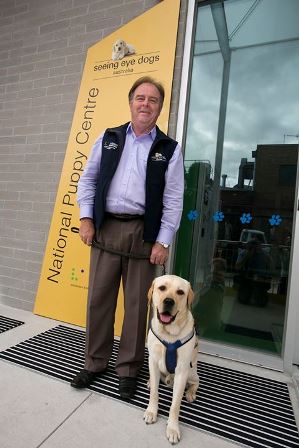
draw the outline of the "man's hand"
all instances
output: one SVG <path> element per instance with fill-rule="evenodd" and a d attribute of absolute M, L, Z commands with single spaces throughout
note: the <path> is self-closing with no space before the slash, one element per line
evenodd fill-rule
<path fill-rule="evenodd" d="M 81 239 L 83 243 L 89 246 L 91 246 L 95 234 L 95 230 L 93 220 L 90 218 L 82 218 L 80 221 L 80 225 L 79 234 Z"/>
<path fill-rule="evenodd" d="M 168 248 L 164 248 L 161 244 L 157 243 L 155 243 L 152 248 L 150 259 L 150 261 L 152 264 L 161 265 L 165 264 L 168 258 L 169 253 L 169 249 Z"/>

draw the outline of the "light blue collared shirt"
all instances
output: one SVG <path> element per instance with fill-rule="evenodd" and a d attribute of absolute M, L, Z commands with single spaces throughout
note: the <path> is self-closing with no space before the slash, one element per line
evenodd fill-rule
<path fill-rule="evenodd" d="M 127 129 L 126 139 L 122 155 L 108 191 L 106 201 L 106 211 L 111 213 L 144 214 L 145 206 L 145 183 L 148 153 L 156 136 L 156 126 L 149 133 L 137 137 L 130 123 Z M 180 146 L 178 144 L 169 162 L 165 177 L 165 186 L 163 198 L 163 208 L 161 225 L 157 240 L 170 245 L 178 228 L 182 213 L 184 185 L 184 175 L 183 160 Z M 83 174 L 80 179 L 78 186 L 78 202 L 80 209 L 80 218 L 87 217 L 92 218 L 94 201 L 97 181 L 99 174 L 102 150 L 103 133 L 95 142 Z"/>

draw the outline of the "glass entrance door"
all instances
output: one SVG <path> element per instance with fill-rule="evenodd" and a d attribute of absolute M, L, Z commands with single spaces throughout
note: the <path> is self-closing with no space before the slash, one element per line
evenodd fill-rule
<path fill-rule="evenodd" d="M 190 280 L 195 292 L 194 314 L 200 336 L 205 340 L 280 356 L 282 351 L 292 236 L 299 136 L 299 105 L 297 92 L 299 61 L 299 4 L 298 0 L 229 0 L 198 7 L 189 93 L 189 104 L 185 140 L 185 196 L 183 216 L 178 236 L 174 264 L 175 273 Z"/>

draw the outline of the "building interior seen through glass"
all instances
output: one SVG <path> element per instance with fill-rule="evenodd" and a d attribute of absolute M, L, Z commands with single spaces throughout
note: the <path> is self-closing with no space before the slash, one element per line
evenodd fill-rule
<path fill-rule="evenodd" d="M 295 0 L 228 0 L 198 7 L 194 44 L 185 140 L 185 192 L 183 216 L 177 242 L 174 269 L 177 274 L 189 279 L 195 292 L 195 300 L 193 310 L 199 334 L 205 339 L 279 355 L 282 351 L 293 226 L 299 135 L 299 105 L 297 92 L 299 65 L 299 2 Z"/>

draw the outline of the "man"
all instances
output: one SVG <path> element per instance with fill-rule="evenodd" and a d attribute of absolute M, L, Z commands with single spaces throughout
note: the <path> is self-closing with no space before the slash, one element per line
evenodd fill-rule
<path fill-rule="evenodd" d="M 86 387 L 107 368 L 113 345 L 115 312 L 120 282 L 122 278 L 124 293 L 124 319 L 115 369 L 119 376 L 119 393 L 124 400 L 134 396 L 137 374 L 143 363 L 147 312 L 147 292 L 155 275 L 155 265 L 162 265 L 167 261 L 170 244 L 179 225 L 182 209 L 184 183 L 183 178 L 183 161 L 179 145 L 158 129 L 156 123 L 162 108 L 164 97 L 164 87 L 150 77 L 142 77 L 135 82 L 129 92 L 129 104 L 131 115 L 131 122 L 116 128 L 107 129 L 96 142 L 78 186 L 78 201 L 80 208 L 80 236 L 84 244 L 92 245 L 91 253 L 86 335 L 85 366 L 71 382 L 72 387 L 81 388 Z"/>
<path fill-rule="evenodd" d="M 266 249 L 262 245 L 261 241 L 254 236 L 239 253 L 235 266 L 239 272 L 238 281 L 238 301 L 244 304 L 251 305 L 255 305 L 259 307 L 265 307 L 268 302 L 268 291 L 271 286 L 271 273 L 272 261 L 270 256 Z"/>

